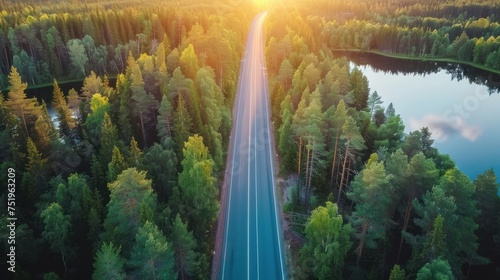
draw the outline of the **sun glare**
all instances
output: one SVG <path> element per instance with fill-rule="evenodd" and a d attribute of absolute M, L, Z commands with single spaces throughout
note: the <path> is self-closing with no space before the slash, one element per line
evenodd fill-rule
<path fill-rule="evenodd" d="M 262 7 L 267 5 L 268 3 L 269 5 L 269 0 L 253 0 L 253 1 L 257 6 Z"/>

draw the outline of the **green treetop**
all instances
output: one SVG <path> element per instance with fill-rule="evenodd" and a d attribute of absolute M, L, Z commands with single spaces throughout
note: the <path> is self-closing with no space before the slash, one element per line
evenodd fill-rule
<path fill-rule="evenodd" d="M 163 234 L 154 223 L 147 221 L 143 226 L 139 228 L 135 237 L 135 242 L 128 265 L 132 270 L 132 274 L 138 278 L 147 279 L 176 279 L 176 274 L 174 271 L 174 263 L 173 252 L 170 245 Z"/>
<path fill-rule="evenodd" d="M 332 279 L 341 278 L 341 273 L 345 258 L 351 247 L 350 235 L 352 231 L 350 224 L 344 225 L 342 217 L 338 212 L 337 205 L 327 201 L 325 206 L 320 206 L 313 211 L 310 218 L 305 227 L 305 231 L 307 242 L 300 252 L 301 258 L 305 264 L 312 265 L 311 270 L 311 276 L 318 279 Z"/>
<path fill-rule="evenodd" d="M 94 264 L 94 271 L 92 277 L 93 280 L 120 280 L 125 279 L 124 267 L 125 261 L 120 255 L 121 247 L 116 248 L 112 243 L 104 243 L 96 254 Z"/>

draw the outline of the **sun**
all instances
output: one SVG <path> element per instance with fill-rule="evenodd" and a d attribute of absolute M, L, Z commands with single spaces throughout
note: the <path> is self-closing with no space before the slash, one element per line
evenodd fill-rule
<path fill-rule="evenodd" d="M 270 1 L 268 0 L 253 0 L 253 3 L 258 6 L 261 7 L 267 6 L 268 5 Z"/>

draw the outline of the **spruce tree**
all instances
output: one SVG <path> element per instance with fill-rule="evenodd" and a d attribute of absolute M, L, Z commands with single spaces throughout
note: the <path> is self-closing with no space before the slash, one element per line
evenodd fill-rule
<path fill-rule="evenodd" d="M 5 105 L 9 110 L 13 114 L 20 118 L 23 126 L 24 130 L 26 136 L 30 136 L 28 128 L 28 124 L 33 123 L 36 118 L 42 113 L 37 105 L 36 98 L 27 98 L 25 91 L 27 87 L 27 83 L 23 83 L 20 75 L 15 67 L 11 67 L 11 71 L 9 75 L 10 90 L 8 96 L 8 100 L 5 101 Z"/>
<path fill-rule="evenodd" d="M 177 215 L 173 223 L 172 228 L 172 232 L 170 236 L 170 240 L 172 241 L 172 248 L 174 252 L 175 262 L 175 267 L 178 273 L 179 279 L 184 279 L 195 276 L 196 263 L 198 254 L 195 250 L 197 246 L 196 241 L 193 235 L 192 231 L 188 231 L 187 225 L 181 219 L 180 215 Z"/>
<path fill-rule="evenodd" d="M 50 245 L 51 250 L 60 254 L 61 256 L 65 271 L 67 273 L 67 246 L 69 231 L 71 227 L 70 216 L 64 215 L 62 207 L 58 203 L 53 203 L 41 212 L 41 216 L 44 226 L 42 236 Z"/>
<path fill-rule="evenodd" d="M 189 137 L 184 146 L 183 151 L 184 158 L 181 163 L 182 167 L 182 171 L 179 175 L 180 205 L 180 210 L 182 218 L 192 227 L 194 234 L 198 241 L 208 240 L 208 234 L 219 210 L 219 204 L 217 199 L 218 191 L 216 184 L 216 178 L 212 175 L 213 171 L 214 163 L 209 154 L 208 149 L 203 143 L 203 138 L 197 135 Z"/>
<path fill-rule="evenodd" d="M 111 160 L 108 165 L 108 173 L 107 171 L 108 182 L 114 182 L 119 174 L 124 170 L 128 168 L 128 165 L 120 151 L 118 147 L 114 146 L 113 148 Z"/>
<path fill-rule="evenodd" d="M 92 277 L 95 280 L 120 280 L 125 279 L 126 276 L 124 271 L 124 267 L 125 261 L 120 255 L 121 247 L 116 248 L 112 243 L 103 243 L 100 249 L 96 254 L 94 264 L 94 271 Z"/>
<path fill-rule="evenodd" d="M 132 269 L 132 274 L 138 278 L 149 279 L 175 279 L 173 250 L 163 234 L 153 222 L 146 221 L 144 225 L 139 228 L 135 237 L 135 244 L 132 250 L 131 256 L 128 262 L 128 266 Z"/>
<path fill-rule="evenodd" d="M 71 131 L 75 126 L 70 109 L 67 105 L 66 100 L 63 93 L 58 85 L 57 80 L 54 78 L 53 87 L 52 106 L 55 110 L 59 124 L 59 131 L 64 135 L 68 137 L 71 135 Z"/>

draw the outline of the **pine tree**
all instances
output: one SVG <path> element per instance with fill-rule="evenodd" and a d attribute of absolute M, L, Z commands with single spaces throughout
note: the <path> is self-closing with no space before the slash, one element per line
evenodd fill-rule
<path fill-rule="evenodd" d="M 377 247 L 377 241 L 384 238 L 387 227 L 387 222 L 389 221 L 388 210 L 391 203 L 391 194 L 394 188 L 390 183 L 392 176 L 386 174 L 383 163 L 379 162 L 376 154 L 372 154 L 372 156 L 364 168 L 355 178 L 351 185 L 350 191 L 347 193 L 347 197 L 356 203 L 355 209 L 350 218 L 352 224 L 357 232 L 356 236 L 359 240 L 359 244 L 356 250 L 358 265 L 361 258 L 363 250 L 365 246 L 373 249 Z"/>
<path fill-rule="evenodd" d="M 292 127 L 293 115 L 288 108 L 285 108 L 281 117 L 283 122 L 280 127 L 278 131 L 279 133 L 278 148 L 283 158 L 283 170 L 291 170 L 295 168 L 294 145 L 292 137 Z"/>
<path fill-rule="evenodd" d="M 194 48 L 192 44 L 189 44 L 182 52 L 180 57 L 179 59 L 179 63 L 183 74 L 187 77 L 191 79 L 195 79 L 199 68 L 199 65 L 198 58 L 195 52 Z"/>
<path fill-rule="evenodd" d="M 88 218 L 87 216 L 88 231 L 87 235 L 89 240 L 93 241 L 93 248 L 92 252 L 95 252 L 100 248 L 96 247 L 100 244 L 99 239 L 99 235 L 101 234 L 103 226 L 103 221 L 106 209 L 105 209 L 101 195 L 101 192 L 97 189 L 93 189 L 91 197 L 92 199 L 89 207 Z"/>
<path fill-rule="evenodd" d="M 456 215 L 460 218 L 446 232 L 448 246 L 451 248 L 451 255 L 458 256 L 465 255 L 465 257 L 455 259 L 449 256 L 447 258 L 454 274 L 458 274 L 461 269 L 462 264 L 474 265 L 485 264 L 489 261 L 477 254 L 478 246 L 478 239 L 475 231 L 478 229 L 477 218 L 480 212 L 477 207 L 477 201 L 474 199 L 475 187 L 467 176 L 456 168 L 447 171 L 440 183 L 448 196 L 454 197 L 457 207 Z"/>
<path fill-rule="evenodd" d="M 170 238 L 172 242 L 172 248 L 174 252 L 175 260 L 175 267 L 178 273 L 179 279 L 185 279 L 189 277 L 193 277 L 196 267 L 196 262 L 198 255 L 195 250 L 197 246 L 196 241 L 191 231 L 188 231 L 187 225 L 183 222 L 179 214 L 178 214 L 173 222 L 172 228 L 172 232 Z"/>
<path fill-rule="evenodd" d="M 94 154 L 92 154 L 90 165 L 90 169 L 91 177 L 90 182 L 93 187 L 102 191 L 105 190 L 106 182 L 107 182 L 106 178 L 105 169 L 102 165 L 98 157 Z"/>
<path fill-rule="evenodd" d="M 203 135 L 217 168 L 223 165 L 222 158 L 222 136 L 219 132 L 222 124 L 222 111 L 227 110 L 224 105 L 224 98 L 214 79 L 214 74 L 211 69 L 204 67 L 198 71 L 196 78 L 197 91 L 205 110 L 201 111 L 203 127 Z"/>
<path fill-rule="evenodd" d="M 135 244 L 132 250 L 132 254 L 128 263 L 132 270 L 132 274 L 138 278 L 149 279 L 175 279 L 176 277 L 174 270 L 174 262 L 173 253 L 170 245 L 163 234 L 156 225 L 149 221 L 147 221 L 144 225 L 138 229 L 135 239 Z"/>
<path fill-rule="evenodd" d="M 107 112 L 105 112 L 104 117 L 101 128 L 101 132 L 100 151 L 99 149 L 100 155 L 100 161 L 103 165 L 107 165 L 111 160 L 112 155 L 114 147 L 117 145 L 118 139 L 118 132 L 115 126 L 112 122 Z"/>
<path fill-rule="evenodd" d="M 128 160 L 128 162 L 129 166 L 139 168 L 143 153 L 142 152 L 138 145 L 138 144 L 134 137 L 132 137 L 130 143 L 130 152 L 129 150 L 130 157 Z"/>
<path fill-rule="evenodd" d="M 304 146 L 306 150 L 305 159 L 305 185 L 306 189 L 305 196 L 305 206 L 307 211 L 308 211 L 310 195 L 312 186 L 312 180 L 314 175 L 322 173 L 319 171 L 324 168 L 325 144 L 324 136 L 321 129 L 324 123 L 324 113 L 320 110 L 322 109 L 319 90 L 315 90 L 310 97 L 311 101 L 307 104 L 308 98 L 306 93 L 301 100 L 293 118 L 293 132 L 300 141 L 304 141 Z M 301 157 L 302 149 L 301 145 L 299 145 L 299 158 Z M 299 169 L 302 168 L 299 161 Z"/>
<path fill-rule="evenodd" d="M 85 122 L 85 127 L 88 134 L 89 141 L 95 146 L 99 146 L 101 144 L 102 136 L 102 129 L 105 117 L 109 109 L 109 103 L 107 98 L 96 92 L 92 97 L 90 105 L 91 114 L 88 115 Z"/>
<path fill-rule="evenodd" d="M 30 203 L 36 202 L 37 197 L 42 194 L 45 190 L 46 185 L 47 165 L 47 159 L 41 154 L 33 141 L 29 137 L 27 140 L 26 169 L 23 175 L 22 180 L 22 186 L 21 186 L 24 190 L 26 197 Z"/>
<path fill-rule="evenodd" d="M 481 221 L 479 231 L 486 235 L 491 235 L 494 231 L 494 226 L 496 223 L 496 219 L 498 214 L 500 210 L 500 199 L 498 196 L 499 187 L 498 180 L 493 169 L 489 169 L 483 173 L 478 175 L 474 181 L 474 183 L 476 190 L 474 197 L 477 201 L 477 205 L 480 211 L 479 217 L 478 221 Z"/>
<path fill-rule="evenodd" d="M 167 91 L 171 99 L 174 100 L 179 96 L 177 95 L 182 95 L 185 97 L 189 96 L 190 92 L 192 89 L 194 85 L 192 80 L 184 76 L 179 66 L 173 70 L 172 78 L 169 81 L 167 87 Z"/>
<path fill-rule="evenodd" d="M 168 73 L 169 73 L 173 74 L 174 70 L 181 66 L 179 61 L 180 57 L 179 49 L 175 48 L 168 54 L 167 59 L 167 67 Z"/>
<path fill-rule="evenodd" d="M 27 98 L 25 91 L 27 87 L 27 83 L 23 83 L 20 76 L 15 67 L 11 67 L 11 71 L 9 75 L 10 90 L 8 96 L 8 100 L 5 101 L 5 105 L 11 113 L 15 115 L 21 119 L 24 130 L 26 136 L 29 136 L 28 124 L 33 122 L 33 120 L 41 114 L 39 107 L 37 107 L 37 103 L 36 98 Z"/>
<path fill-rule="evenodd" d="M 117 94 L 119 97 L 119 109 L 118 124 L 122 139 L 130 139 L 132 134 L 131 117 L 131 111 L 132 111 L 130 99 L 131 97 L 131 92 L 129 88 L 130 86 L 130 80 L 124 74 L 119 74 L 117 77 L 116 84 Z"/>
<path fill-rule="evenodd" d="M 400 115 L 396 115 L 396 116 L 388 118 L 386 122 L 379 127 L 377 131 L 377 140 L 375 141 L 375 145 L 376 149 L 377 149 L 383 146 L 387 148 L 389 152 L 393 152 L 400 148 L 401 142 L 403 138 L 404 132 L 405 127 L 401 118 Z"/>
<path fill-rule="evenodd" d="M 196 91 L 193 80 L 184 76 L 180 68 L 176 68 L 173 73 L 167 87 L 171 100 L 177 100 L 177 110 L 179 109 L 179 105 L 182 99 L 185 105 L 187 111 L 191 117 L 194 129 L 200 131 L 204 129 L 202 125 L 201 110 L 201 104 L 200 95 Z"/>
<path fill-rule="evenodd" d="M 352 72 L 350 76 L 350 81 L 354 97 L 354 105 L 359 112 L 367 107 L 368 93 L 369 95 L 368 81 L 361 71 L 356 67 Z"/>
<path fill-rule="evenodd" d="M 165 41 L 160 43 L 156 49 L 155 56 L 155 70 L 159 72 L 163 72 L 164 70 L 166 73 L 166 60 L 165 43 L 169 44 L 168 43 L 168 38 L 165 38 Z"/>
<path fill-rule="evenodd" d="M 167 68 L 166 59 L 165 44 L 168 44 L 168 38 L 165 37 L 165 41 L 161 42 L 158 46 L 155 53 L 155 76 L 156 84 L 159 86 L 161 95 L 165 95 L 167 93 L 166 88 L 168 84 L 168 82 L 169 74 Z"/>
<path fill-rule="evenodd" d="M 337 155 L 339 148 L 339 139 L 342 133 L 342 128 L 345 122 L 347 117 L 347 113 L 345 104 L 343 100 L 340 100 L 333 116 L 332 125 L 331 129 L 334 136 L 335 142 L 333 149 L 333 155 L 331 172 L 330 187 L 333 188 L 334 177 L 337 179 L 339 175 L 334 176 L 337 165 L 338 165 L 337 160 Z"/>
<path fill-rule="evenodd" d="M 188 141 L 184 145 L 183 152 L 184 158 L 181 163 L 182 167 L 182 171 L 179 175 L 180 205 L 180 212 L 182 217 L 192 228 L 195 236 L 199 242 L 208 238 L 207 234 L 216 218 L 217 213 L 219 209 L 219 204 L 217 199 L 218 191 L 216 185 L 216 178 L 212 175 L 214 163 L 209 154 L 208 149 L 203 143 L 203 138 L 197 135 L 189 137 Z"/>
<path fill-rule="evenodd" d="M 101 78 L 102 77 L 97 76 L 92 70 L 90 74 L 90 75 L 86 76 L 84 80 L 83 85 L 81 89 L 81 97 L 85 100 L 90 100 L 96 94 L 104 95 L 104 84 Z"/>
<path fill-rule="evenodd" d="M 68 107 L 72 112 L 75 116 L 74 122 L 76 118 L 76 120 L 80 120 L 81 118 L 79 110 L 79 105 L 80 101 L 79 99 L 78 92 L 73 88 L 69 90 L 67 100 L 67 105 Z"/>
<path fill-rule="evenodd" d="M 431 261 L 440 257 L 444 257 L 447 249 L 446 239 L 446 235 L 443 230 L 444 218 L 439 214 L 434 220 L 432 230 L 429 236 L 427 237 L 423 247 L 422 255 L 422 259 L 426 260 Z"/>
<path fill-rule="evenodd" d="M 187 110 L 185 101 L 181 95 L 178 95 L 178 101 L 177 108 L 174 114 L 174 118 L 173 127 L 175 143 L 180 147 L 187 141 L 191 133 L 193 127 L 192 118 Z"/>
<path fill-rule="evenodd" d="M 108 182 L 114 182 L 119 174 L 124 170 L 128 168 L 128 166 L 125 160 L 118 147 L 114 146 L 113 148 L 111 160 L 108 165 L 108 173 L 107 171 Z"/>
<path fill-rule="evenodd" d="M 320 170 L 322 170 L 324 166 L 325 146 L 325 140 L 322 131 L 324 120 L 324 113 L 320 110 L 322 109 L 319 90 L 317 88 L 311 95 L 311 100 L 304 112 L 305 126 L 303 127 L 306 131 L 304 138 L 306 141 L 307 158 L 306 159 L 306 190 L 305 203 L 306 211 L 309 211 L 310 196 L 312 189 L 312 179 L 314 174 L 321 174 Z"/>
<path fill-rule="evenodd" d="M 389 280 L 404 280 L 406 279 L 405 270 L 400 267 L 400 266 L 396 264 L 392 269 L 389 278 Z"/>
<path fill-rule="evenodd" d="M 399 251 L 398 254 L 399 256 L 402 246 L 404 233 L 408 228 L 413 209 L 413 200 L 421 195 L 436 183 L 438 176 L 438 172 L 435 165 L 431 159 L 426 159 L 423 153 L 419 153 L 410 160 L 408 165 L 406 181 L 402 186 L 401 190 L 406 200 L 406 207 L 404 211 L 404 217 L 402 229 L 403 234 L 401 238 Z"/>
<path fill-rule="evenodd" d="M 95 280 L 120 280 L 125 279 L 126 275 L 125 276 L 124 267 L 125 261 L 120 255 L 121 247 L 116 248 L 112 243 L 103 243 L 100 249 L 96 254 L 93 266 L 94 270 L 92 277 Z"/>
<path fill-rule="evenodd" d="M 279 74 L 277 78 L 279 82 L 283 83 L 285 91 L 289 89 L 291 81 L 293 77 L 294 71 L 293 67 L 288 59 L 284 59 L 281 63 L 279 71 Z"/>
<path fill-rule="evenodd" d="M 66 263 L 68 234 L 71 227 L 70 218 L 68 215 L 64 215 L 62 207 L 58 203 L 53 203 L 41 212 L 41 217 L 43 221 L 44 225 L 44 229 L 42 233 L 42 237 L 49 243 L 52 251 L 60 253 L 64 267 L 66 273 L 67 271 L 67 263 Z"/>
<path fill-rule="evenodd" d="M 461 268 L 466 263 L 470 265 L 487 263 L 487 260 L 477 254 L 478 244 L 475 232 L 479 226 L 475 221 L 479 212 L 476 206 L 477 201 L 472 198 L 475 191 L 473 184 L 467 176 L 455 168 L 448 171 L 441 180 L 439 184 L 433 188 L 423 196 L 422 203 L 415 201 L 413 205 L 418 218 L 414 219 L 415 224 L 422 229 L 423 234 L 431 232 L 434 219 L 440 214 L 443 218 L 443 231 L 446 236 L 447 249 L 445 252 L 445 257 L 448 261 L 454 274 L 458 275 L 462 273 Z M 413 236 L 409 234 L 404 234 L 416 250 L 423 245 L 418 236 Z M 421 264 L 423 260 L 417 256 L 414 259 L 416 265 Z"/>
<path fill-rule="evenodd" d="M 85 220 L 88 215 L 91 202 L 93 200 L 92 193 L 87 183 L 85 176 L 74 173 L 68 177 L 67 184 L 59 184 L 56 191 L 56 201 L 71 218 L 71 222 L 76 232 L 82 232 L 86 231 L 86 225 Z"/>
<path fill-rule="evenodd" d="M 174 151 L 171 149 L 166 148 L 162 145 L 156 143 L 145 153 L 141 160 L 141 168 L 147 172 L 147 178 L 151 179 L 153 183 L 153 188 L 158 195 L 159 202 L 166 202 L 170 197 L 172 195 L 173 189 L 177 184 L 177 157 Z"/>
<path fill-rule="evenodd" d="M 431 280 L 440 279 L 438 280 L 445 279 L 455 279 L 450 266 L 447 260 L 443 259 L 436 259 L 431 262 L 424 265 L 418 272 L 416 279 L 419 280 Z"/>
<path fill-rule="evenodd" d="M 152 121 L 154 118 L 154 114 L 158 106 L 157 102 L 151 94 L 146 93 L 144 87 L 144 83 L 139 65 L 136 64 L 132 70 L 131 75 L 131 84 L 130 88 L 132 92 L 131 98 L 134 103 L 133 110 L 133 114 L 138 118 L 139 122 L 139 127 L 141 134 L 144 147 L 147 145 L 147 136 L 153 125 Z"/>
<path fill-rule="evenodd" d="M 424 127 L 420 129 L 422 136 L 422 151 L 427 158 L 434 158 L 438 155 L 437 150 L 436 148 L 432 147 L 434 141 L 431 137 L 431 133 L 428 128 L 429 127 Z"/>
<path fill-rule="evenodd" d="M 402 146 L 403 151 L 411 158 L 417 154 L 417 153 L 422 152 L 423 148 L 422 138 L 422 134 L 420 131 L 416 130 L 411 132 L 405 137 L 404 142 Z"/>
<path fill-rule="evenodd" d="M 158 135 L 162 144 L 166 141 L 166 138 L 171 138 L 172 136 L 173 109 L 171 104 L 167 96 L 163 94 L 162 100 L 159 107 L 156 127 Z"/>
<path fill-rule="evenodd" d="M 56 140 L 57 136 L 57 132 L 49 114 L 45 101 L 43 101 L 39 107 L 40 111 L 40 115 L 38 115 L 34 126 L 36 132 L 36 136 L 37 141 L 36 142 L 38 146 L 41 151 L 47 154 L 51 151 L 51 144 Z"/>
<path fill-rule="evenodd" d="M 63 93 L 58 85 L 57 80 L 54 78 L 53 87 L 52 106 L 55 110 L 57 115 L 57 119 L 59 122 L 59 129 L 62 134 L 69 137 L 71 133 L 71 131 L 75 126 L 69 107 L 67 105 L 66 100 Z"/>
<path fill-rule="evenodd" d="M 367 103 L 367 104 L 370 109 L 370 116 L 374 117 L 374 112 L 378 110 L 383 102 L 381 101 L 381 97 L 382 96 L 378 95 L 377 91 L 374 91 L 369 97 Z"/>
<path fill-rule="evenodd" d="M 5 103 L 4 95 L 0 91 L 0 139 L 3 139 L 0 142 L 0 158 L 7 159 L 12 159 L 14 156 L 12 147 L 23 142 L 20 141 L 13 140 L 20 137 L 19 133 L 16 132 L 19 125 L 16 125 L 18 122 L 17 118 L 9 113 Z"/>
<path fill-rule="evenodd" d="M 393 216 L 397 208 L 400 204 L 401 199 L 405 194 L 406 187 L 407 181 L 406 181 L 408 174 L 407 175 L 408 167 L 408 158 L 406 154 L 399 148 L 396 152 L 394 152 L 387 157 L 385 161 L 385 167 L 387 174 L 393 175 L 390 182 L 393 187 L 394 185 L 394 191 L 391 195 L 391 200 L 392 202 L 390 208 L 391 217 Z"/>
<path fill-rule="evenodd" d="M 302 127 L 304 126 L 303 124 L 305 108 L 307 107 L 307 101 L 309 101 L 305 98 L 300 100 L 297 108 L 294 113 L 292 123 L 292 130 L 295 137 L 299 139 L 298 156 L 298 163 L 297 167 L 298 177 L 299 181 L 301 180 L 304 159 L 303 161 L 303 152 L 304 148 L 302 134 L 303 130 Z M 301 190 L 301 183 L 299 182 L 297 188 L 297 193 L 299 194 L 297 197 L 297 203 L 300 204 Z M 306 162 L 306 166 L 309 166 L 308 162 Z M 310 158 L 308 156 L 306 160 Z M 307 171 L 306 174 L 307 176 Z"/>
<path fill-rule="evenodd" d="M 388 119 L 395 116 L 396 114 L 394 106 L 392 102 L 388 105 L 388 106 L 385 111 L 386 119 Z"/>
<path fill-rule="evenodd" d="M 337 199 L 337 203 L 339 203 L 342 195 L 342 189 L 344 185 L 348 185 L 347 181 L 349 176 L 347 168 L 348 163 L 350 164 L 354 157 L 354 152 L 360 151 L 366 148 L 364 144 L 364 140 L 360 134 L 359 129 L 352 117 L 348 116 L 345 122 L 342 127 L 342 133 L 340 138 L 345 141 L 345 152 L 342 167 L 340 184 L 339 185 L 339 193 Z"/>
<path fill-rule="evenodd" d="M 108 213 L 104 222 L 104 227 L 105 231 L 101 237 L 103 241 L 121 245 L 124 257 L 129 257 L 134 238 L 138 229 L 142 226 L 144 222 L 141 218 L 141 214 L 144 214 L 145 208 L 149 208 L 152 212 L 156 210 L 156 197 L 151 187 L 151 181 L 146 179 L 145 172 L 140 172 L 133 168 L 129 168 L 122 172 L 113 183 L 109 183 L 108 187 L 110 191 L 110 200 L 107 206 Z"/>

